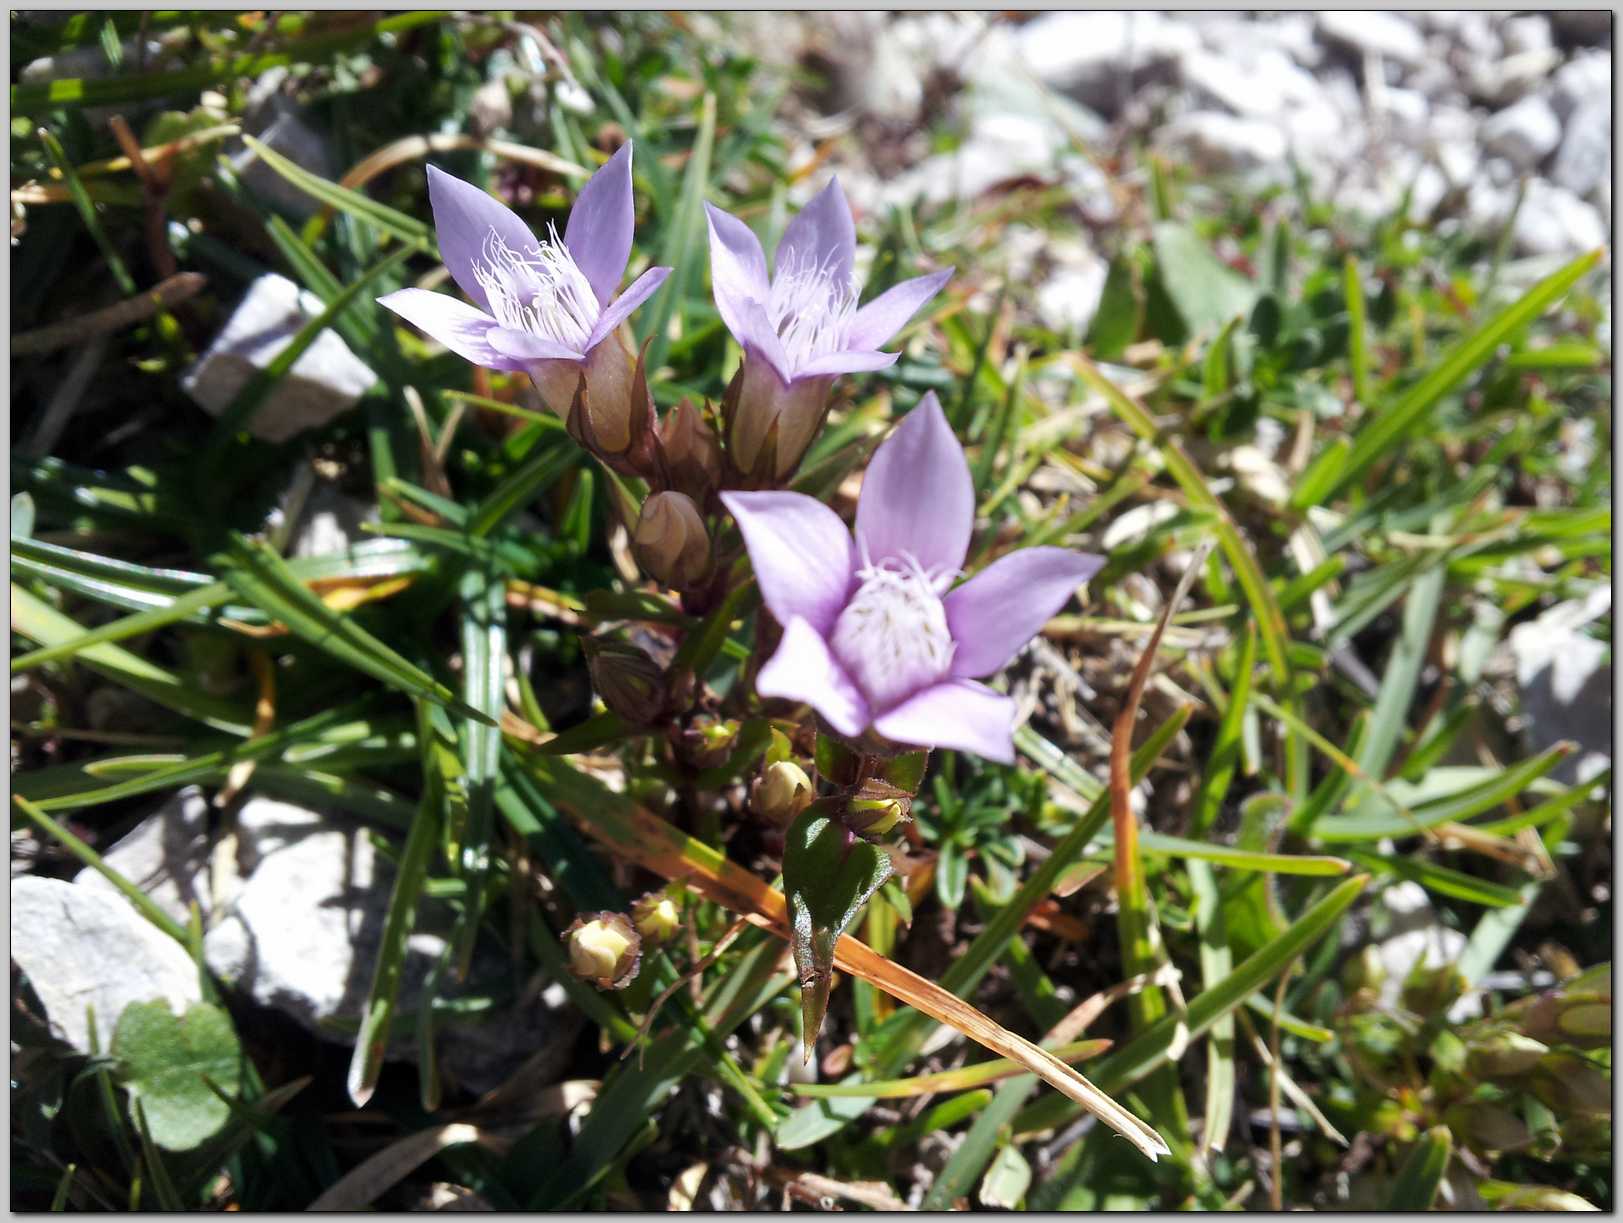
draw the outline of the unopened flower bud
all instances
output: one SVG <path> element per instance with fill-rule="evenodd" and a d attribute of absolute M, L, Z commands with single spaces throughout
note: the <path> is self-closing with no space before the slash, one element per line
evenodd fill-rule
<path fill-rule="evenodd" d="M 880 799 L 855 799 L 848 804 L 846 822 L 853 832 L 870 839 L 886 835 L 909 817 L 908 804 L 902 798 L 884 798 Z"/>
<path fill-rule="evenodd" d="M 697 718 L 681 733 L 682 754 L 693 767 L 701 769 L 713 768 L 725 762 L 735 743 L 740 729 L 738 722 L 730 720 L 718 720 L 705 715 Z"/>
<path fill-rule="evenodd" d="M 1527 1033 L 1551 1044 L 1562 1043 L 1581 1048 L 1603 1047 L 1611 1043 L 1611 1000 L 1609 994 L 1588 990 L 1559 989 L 1545 994 L 1536 999 L 1526 1011 L 1524 1028 Z"/>
<path fill-rule="evenodd" d="M 666 586 L 678 589 L 693 588 L 709 574 L 711 566 L 711 545 L 703 520 L 693 501 L 682 492 L 666 491 L 651 496 L 644 504 L 633 535 L 633 550 L 643 570 Z"/>
<path fill-rule="evenodd" d="M 763 818 L 775 823 L 788 824 L 809 804 L 813 795 L 812 783 L 803 769 L 792 761 L 785 760 L 767 766 L 752 787 L 751 800 L 752 809 Z"/>
<path fill-rule="evenodd" d="M 640 936 L 652 944 L 660 944 L 671 938 L 680 928 L 680 914 L 676 903 L 664 889 L 646 894 L 634 903 L 632 911 L 633 922 Z"/>
<path fill-rule="evenodd" d="M 1467 988 L 1467 982 L 1456 965 L 1433 967 L 1423 962 L 1412 968 L 1402 987 L 1402 1004 L 1412 1013 L 1423 1017 L 1445 1013 Z"/>
<path fill-rule="evenodd" d="M 1520 1150 L 1533 1142 L 1532 1131 L 1516 1115 L 1503 1107 L 1479 1099 L 1461 1103 L 1448 1111 L 1445 1120 L 1452 1133 L 1480 1152 L 1502 1152 Z"/>
<path fill-rule="evenodd" d="M 1533 1093 L 1559 1117 L 1608 1113 L 1611 1107 L 1611 1079 L 1587 1059 L 1576 1053 L 1557 1050 L 1546 1055 L 1529 1075 L 1528 1084 Z"/>
<path fill-rule="evenodd" d="M 1348 961 L 1343 971 L 1343 982 L 1349 993 L 1365 988 L 1378 990 L 1388 974 L 1377 948 L 1366 944 L 1357 954 Z"/>
<path fill-rule="evenodd" d="M 1598 1208 L 1579 1195 L 1552 1186 L 1529 1184 L 1504 1186 L 1492 1196 L 1493 1203 L 1500 1211 L 1596 1211 Z"/>
<path fill-rule="evenodd" d="M 684 398 L 660 423 L 658 434 L 670 487 L 688 496 L 698 505 L 703 506 L 720 485 L 723 472 L 723 457 L 719 438 L 688 399 Z"/>
<path fill-rule="evenodd" d="M 582 638 L 582 646 L 594 688 L 606 707 L 632 725 L 645 726 L 657 721 L 666 710 L 665 674 L 649 655 L 635 645 L 613 637 L 589 636 Z"/>
<path fill-rule="evenodd" d="M 643 360 L 639 357 L 633 370 L 629 353 L 617 335 L 596 345 L 583 363 L 532 362 L 529 368 L 543 399 L 564 419 L 570 436 L 614 470 L 622 475 L 645 476 L 653 467 L 655 411 L 646 383 Z M 576 373 L 572 382 L 567 371 L 543 375 L 540 366 L 569 364 Z M 569 397 L 561 410 L 553 405 L 567 385 Z"/>
<path fill-rule="evenodd" d="M 634 976 L 640 957 L 640 936 L 631 921 L 622 913 L 603 912 L 577 919 L 565 933 L 571 971 L 577 976 L 602 988 L 623 988 Z"/>
<path fill-rule="evenodd" d="M 1467 1064 L 1472 1074 L 1478 1078 L 1495 1080 L 1520 1076 L 1532 1070 L 1549 1050 L 1544 1044 L 1515 1031 L 1499 1030 L 1481 1038 L 1471 1041 L 1468 1047 Z"/>
<path fill-rule="evenodd" d="M 833 378 L 826 376 L 800 377 L 785 383 L 768 361 L 752 352 L 748 353 L 724 400 L 729 457 L 748 487 L 774 487 L 793 473 L 823 423 Z"/>

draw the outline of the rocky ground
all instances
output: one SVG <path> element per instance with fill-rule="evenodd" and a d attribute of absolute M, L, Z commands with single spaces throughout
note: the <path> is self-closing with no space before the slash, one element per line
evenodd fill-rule
<path fill-rule="evenodd" d="M 1107 231 L 1119 206 L 1109 171 L 1123 152 L 1145 147 L 1205 178 L 1255 188 L 1304 182 L 1313 201 L 1374 220 L 1406 208 L 1411 222 L 1497 241 L 1507 231 L 1512 256 L 1560 258 L 1607 243 L 1611 226 L 1612 28 L 1606 11 L 1442 13 L 1049 12 L 1024 20 L 999 14 L 847 12 L 737 16 L 757 55 L 815 70 L 828 86 L 802 94 L 802 155 L 808 158 L 834 135 L 855 133 L 827 154 L 858 208 L 973 199 L 1003 185 L 1027 180 L 1069 187 L 1094 231 Z M 1078 244 L 1038 291 L 1036 305 L 1049 324 L 1086 328 L 1104 281 L 1105 261 L 1091 245 Z"/>

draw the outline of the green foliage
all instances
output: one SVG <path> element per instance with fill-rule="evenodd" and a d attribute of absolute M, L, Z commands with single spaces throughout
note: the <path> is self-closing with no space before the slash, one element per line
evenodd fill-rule
<path fill-rule="evenodd" d="M 194 1003 L 182 1016 L 176 1016 L 165 1001 L 130 1004 L 119 1017 L 109 1052 L 118 1064 L 117 1078 L 142 1116 L 153 1140 L 168 1151 L 192 1151 L 220 1131 L 230 1117 L 230 1107 L 215 1091 L 236 1094 L 241 1073 L 241 1049 L 227 1013 L 207 1002 Z"/>

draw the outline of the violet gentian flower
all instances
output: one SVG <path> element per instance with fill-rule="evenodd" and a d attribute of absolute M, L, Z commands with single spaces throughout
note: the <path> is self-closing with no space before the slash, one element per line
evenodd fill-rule
<path fill-rule="evenodd" d="M 807 496 L 787 491 L 727 492 L 720 496 L 740 525 L 764 601 L 784 629 L 781 646 L 758 674 L 760 694 L 808 702 L 839 735 L 854 739 L 870 728 L 896 744 L 963 749 L 1005 763 L 1013 760 L 1014 701 L 975 680 L 1000 670 L 1103 564 L 1103 557 L 1052 547 L 1031 547 L 1007 554 L 955 589 L 974 526 L 975 496 L 967 462 L 933 393 L 928 393 L 873 456 L 861 489 L 854 538 L 831 508 Z"/>
<path fill-rule="evenodd" d="M 492 369 L 527 371 L 549 409 L 567 418 L 580 377 L 585 373 L 593 400 L 617 407 L 630 393 L 631 357 L 622 342 L 606 343 L 630 313 L 656 290 L 672 269 L 651 267 L 621 295 L 615 296 L 629 259 L 634 221 L 631 166 L 632 150 L 629 141 L 580 189 L 561 240 L 553 227 L 539 239 L 514 213 L 483 190 L 430 166 L 426 171 L 440 252 L 455 282 L 475 304 L 471 306 L 445 294 L 408 287 L 377 300 L 467 360 Z"/>
<path fill-rule="evenodd" d="M 776 250 L 774 274 L 769 281 L 763 249 L 747 224 L 708 203 L 713 292 L 722 320 L 744 351 L 741 387 L 729 429 L 728 447 L 741 473 L 778 481 L 793 471 L 821 426 L 831 382 L 839 374 L 888 368 L 900 354 L 878 351 L 951 278 L 951 269 L 902 282 L 859 309 L 854 278 L 855 233 L 852 214 L 837 180 L 833 180 L 788 224 Z M 777 429 L 772 466 L 769 471 L 762 450 L 775 423 Z"/>

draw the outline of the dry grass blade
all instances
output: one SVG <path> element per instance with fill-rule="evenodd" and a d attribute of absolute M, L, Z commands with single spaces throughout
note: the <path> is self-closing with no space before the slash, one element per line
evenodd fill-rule
<path fill-rule="evenodd" d="M 833 1198 L 842 1199 L 880 1211 L 905 1212 L 913 1210 L 889 1186 L 877 1181 L 844 1182 L 809 1171 L 793 1171 L 770 1165 L 763 1171 L 769 1180 L 809 1204 L 820 1205 L 823 1200 Z"/>
<path fill-rule="evenodd" d="M 554 802 L 574 819 L 584 831 L 620 855 L 737 912 L 788 942 L 792 933 L 784 894 L 625 798 L 590 782 L 584 775 L 532 754 L 531 767 L 547 785 Z M 1093 1085 L 1086 1077 L 1031 1041 L 1010 1031 L 940 986 L 891 961 L 850 935 L 841 935 L 835 947 L 835 967 L 878 987 L 902 1002 L 973 1039 L 996 1054 L 1015 1061 L 1123 1135 L 1151 1160 L 1171 1151 L 1152 1128 Z"/>
<path fill-rule="evenodd" d="M 366 1207 L 425 1162 L 448 1147 L 474 1143 L 504 1155 L 511 1141 L 472 1125 L 460 1122 L 443 1125 L 408 1136 L 381 1150 L 353 1169 L 327 1190 L 307 1208 L 311 1212 L 357 1210 Z"/>
<path fill-rule="evenodd" d="M 147 292 L 81 316 L 11 336 L 12 356 L 35 355 L 72 345 L 83 344 L 89 337 L 118 331 L 143 321 L 162 311 L 193 297 L 207 285 L 207 278 L 199 272 L 175 273 Z"/>

